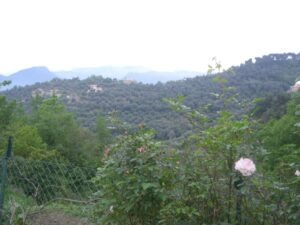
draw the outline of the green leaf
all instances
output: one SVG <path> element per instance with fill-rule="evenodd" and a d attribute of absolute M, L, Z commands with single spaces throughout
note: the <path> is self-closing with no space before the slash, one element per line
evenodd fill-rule
<path fill-rule="evenodd" d="M 150 189 L 148 188 L 156 187 L 156 184 L 150 183 L 142 183 L 142 186 L 143 190 Z"/>
<path fill-rule="evenodd" d="M 295 114 L 296 116 L 300 116 L 300 111 L 296 111 Z"/>

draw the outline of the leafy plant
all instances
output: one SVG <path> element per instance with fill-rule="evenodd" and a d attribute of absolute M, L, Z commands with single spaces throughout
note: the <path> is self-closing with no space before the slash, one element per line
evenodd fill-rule
<path fill-rule="evenodd" d="M 95 181 L 99 190 L 96 194 L 101 200 L 97 204 L 95 208 L 95 216 L 99 219 L 98 223 L 105 224 L 135 224 L 148 225 L 157 224 L 158 220 L 159 212 L 162 207 L 168 199 L 167 190 L 171 188 L 174 177 L 173 168 L 171 164 L 172 156 L 163 151 L 161 144 L 153 139 L 154 135 L 153 131 L 142 128 L 132 134 L 128 134 L 120 138 L 117 143 L 105 152 L 103 167 L 99 167 Z"/>

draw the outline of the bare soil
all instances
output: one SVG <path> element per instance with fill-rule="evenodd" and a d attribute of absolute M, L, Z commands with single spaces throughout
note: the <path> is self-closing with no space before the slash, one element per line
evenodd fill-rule
<path fill-rule="evenodd" d="M 33 215 L 32 215 L 28 218 L 27 219 L 28 224 L 33 225 L 90 225 L 90 223 L 85 219 L 80 218 L 64 214 L 64 213 L 59 212 L 47 211 L 42 211 L 44 212 L 37 213 Z"/>

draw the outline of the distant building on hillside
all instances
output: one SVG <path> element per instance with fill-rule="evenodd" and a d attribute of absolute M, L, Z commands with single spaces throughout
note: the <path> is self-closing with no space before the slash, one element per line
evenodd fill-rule
<path fill-rule="evenodd" d="M 89 89 L 88 89 L 87 93 L 93 92 L 97 93 L 98 92 L 103 92 L 103 88 L 102 87 L 95 84 L 91 84 L 93 85 L 89 85 Z"/>

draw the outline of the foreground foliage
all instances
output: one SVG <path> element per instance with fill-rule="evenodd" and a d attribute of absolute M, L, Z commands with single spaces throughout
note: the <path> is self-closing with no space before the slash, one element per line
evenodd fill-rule
<path fill-rule="evenodd" d="M 194 146 L 193 150 L 184 148 L 178 151 L 167 149 L 152 139 L 148 131 L 140 130 L 136 133 L 122 137 L 107 153 L 104 158 L 104 166 L 98 169 L 98 174 L 95 180 L 99 190 L 96 194 L 101 200 L 94 208 L 94 217 L 98 218 L 97 222 L 103 224 L 150 224 L 192 224 L 236 224 L 240 221 L 243 224 L 259 225 L 264 224 L 268 225 L 297 224 L 300 218 L 300 192 L 299 188 L 300 180 L 293 172 L 297 163 L 292 164 L 287 172 L 280 175 L 275 171 L 265 167 L 273 153 L 271 150 L 267 151 L 255 141 L 250 121 L 246 118 L 239 121 L 233 121 L 228 114 L 223 114 L 215 126 L 207 130 L 197 137 L 194 134 L 188 142 Z M 234 170 L 234 164 L 242 155 L 254 159 L 257 166 L 257 172 L 249 177 L 244 177 L 238 172 Z M 295 152 L 289 156 L 292 161 L 299 152 Z M 240 211 L 236 211 L 237 207 L 240 207 Z"/>
<path fill-rule="evenodd" d="M 219 117 L 213 123 L 201 113 L 180 104 L 181 99 L 167 100 L 175 110 L 182 112 L 195 127 L 194 133 L 186 139 L 178 149 L 170 149 L 156 141 L 147 130 L 141 129 L 136 132 L 122 136 L 115 145 L 106 151 L 103 159 L 104 163 L 98 170 L 95 182 L 99 190 L 96 194 L 101 200 L 94 208 L 94 213 L 97 223 L 106 224 L 135 225 L 135 224 L 148 225 L 162 224 L 167 225 L 231 224 L 272 225 L 296 225 L 300 220 L 300 177 L 295 172 L 299 167 L 299 93 L 293 95 L 286 114 L 278 120 L 271 121 L 266 124 L 259 124 L 245 115 L 238 119 L 227 110 L 228 106 L 235 102 L 235 95 L 231 93 L 232 89 L 225 86 L 226 80 L 217 79 L 224 93 L 219 97 L 224 110 L 219 113 Z M 244 175 L 235 169 L 235 163 L 242 157 L 249 158 L 254 161 L 258 170 Z"/>

